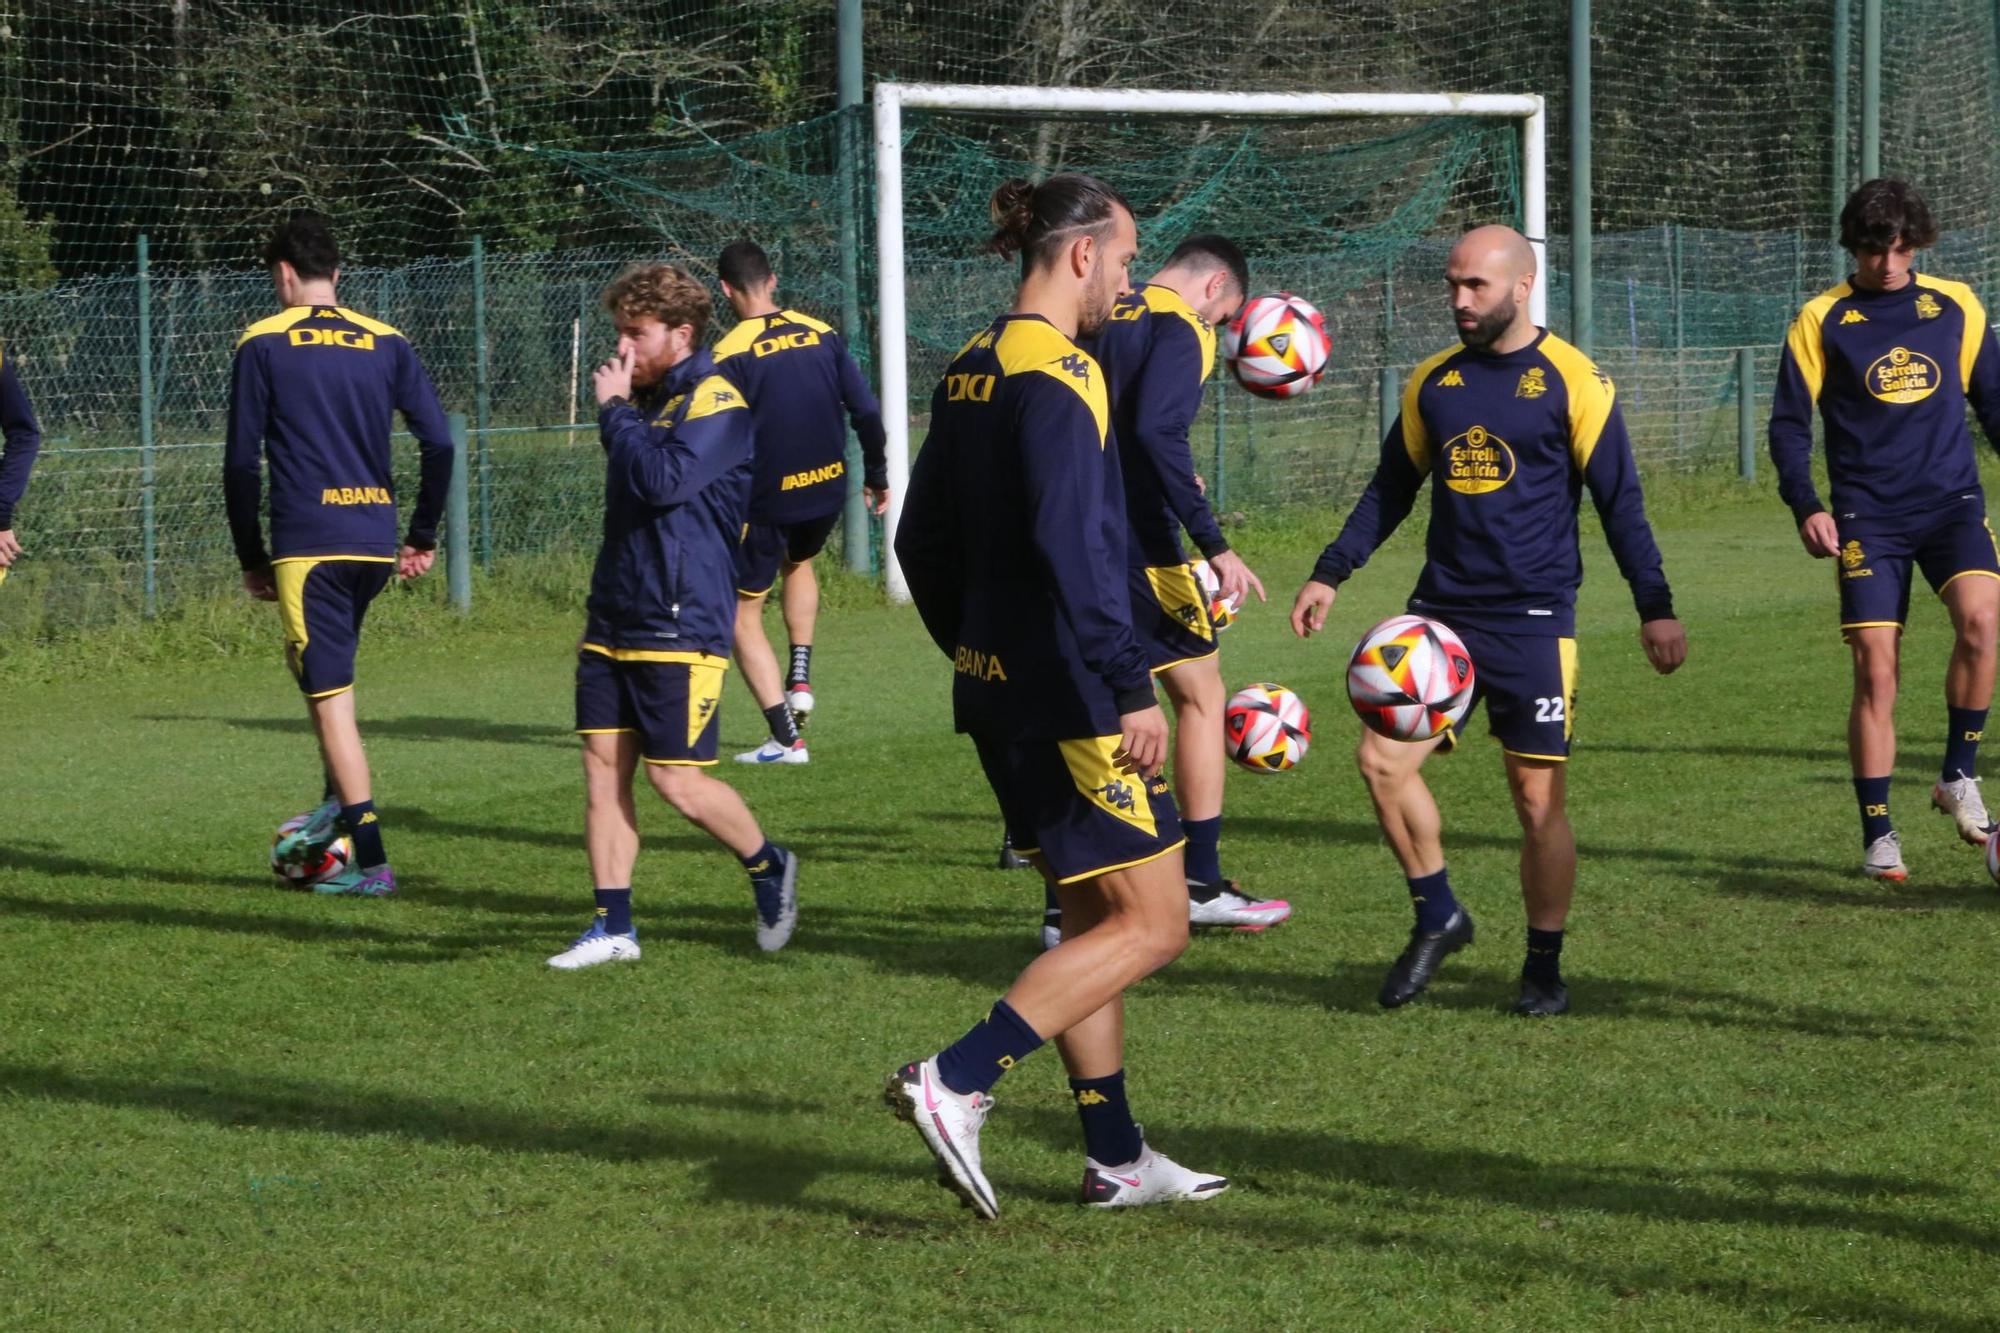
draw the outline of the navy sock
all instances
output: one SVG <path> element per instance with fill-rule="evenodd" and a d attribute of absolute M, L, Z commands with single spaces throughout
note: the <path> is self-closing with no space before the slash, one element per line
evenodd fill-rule
<path fill-rule="evenodd" d="M 783 853 L 767 839 L 757 851 L 749 856 L 739 858 L 743 866 L 752 879 L 761 878 L 781 871 Z"/>
<path fill-rule="evenodd" d="M 1961 708 L 1948 706 L 1948 733 L 1941 777 L 1946 781 L 1974 775 L 1978 747 L 1987 717 L 1987 710 Z"/>
<path fill-rule="evenodd" d="M 619 888 L 598 888 L 594 892 L 597 911 L 607 933 L 617 935 L 632 933 L 631 908 L 631 887 Z"/>
<path fill-rule="evenodd" d="M 1221 891 L 1222 879 L 1219 857 L 1219 839 L 1221 820 L 1219 816 L 1201 820 L 1183 819 L 1182 828 L 1187 841 L 1184 851 L 1184 878 L 1193 885 L 1200 885 L 1199 890 L 1190 886 L 1190 897 L 1197 901 L 1208 901 Z"/>
<path fill-rule="evenodd" d="M 371 800 L 348 806 L 342 806 L 340 816 L 354 843 L 356 863 L 364 871 L 388 864 L 378 818 Z"/>
<path fill-rule="evenodd" d="M 762 710 L 770 729 L 771 736 L 782 744 L 788 747 L 793 745 L 800 739 L 794 718 L 787 704 L 782 701 Z"/>
<path fill-rule="evenodd" d="M 962 1095 L 987 1092 L 1005 1072 L 1044 1043 L 1043 1039 L 1003 1000 L 996 1001 L 989 1015 L 936 1057 L 939 1077 L 948 1088 Z"/>
<path fill-rule="evenodd" d="M 1418 928 L 1427 933 L 1442 930 L 1459 907 L 1449 885 L 1447 867 L 1431 874 L 1406 880 L 1416 914 Z"/>
<path fill-rule="evenodd" d="M 1087 1155 L 1102 1166 L 1122 1166 L 1136 1161 L 1142 1149 L 1142 1137 L 1128 1106 L 1125 1088 L 1125 1073 L 1122 1069 L 1112 1075 L 1094 1079 L 1069 1079 L 1069 1086 L 1074 1096 L 1082 1124 Z"/>
<path fill-rule="evenodd" d="M 1521 976 L 1544 986 L 1552 986 L 1560 983 L 1560 957 L 1564 936 L 1563 930 L 1540 930 L 1529 926 L 1527 930 L 1526 956 Z"/>
<path fill-rule="evenodd" d="M 792 644 L 790 663 L 787 675 L 787 685 L 809 682 L 809 674 L 812 651 L 812 644 Z"/>
<path fill-rule="evenodd" d="M 1876 840 L 1892 831 L 1888 800 L 1890 776 L 1853 779 L 1853 786 L 1860 809 L 1862 824 L 1862 839 L 1865 848 L 1873 844 Z"/>

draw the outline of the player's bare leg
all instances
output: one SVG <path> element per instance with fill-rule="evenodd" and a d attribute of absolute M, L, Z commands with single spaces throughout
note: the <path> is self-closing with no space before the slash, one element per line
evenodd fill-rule
<path fill-rule="evenodd" d="M 640 839 L 632 781 L 640 756 L 639 738 L 633 732 L 585 734 L 582 758 L 586 793 L 585 832 L 586 850 L 595 887 L 600 890 L 630 887 Z"/>
<path fill-rule="evenodd" d="M 735 623 L 734 656 L 747 687 L 770 728 L 771 739 L 757 750 L 736 756 L 741 763 L 806 762 L 806 752 L 784 698 L 782 675 L 763 622 L 767 595 L 752 596 L 738 595 Z"/>
<path fill-rule="evenodd" d="M 1187 946 L 1188 930 L 1183 863 L 1178 849 L 1148 862 L 1107 873 L 1084 883 L 1101 906 L 1088 927 L 1072 926 L 1067 916 L 1072 902 L 1081 900 L 1075 886 L 1060 886 L 1065 915 L 1064 940 L 1032 961 L 1003 998 L 1036 1032 L 1051 1037 L 1067 1034 L 1135 983 L 1180 956 Z M 1082 1038 L 1087 1052 L 1096 1051 L 1087 1028 Z"/>
<path fill-rule="evenodd" d="M 1357 751 L 1357 764 L 1375 806 L 1379 824 L 1389 842 L 1408 883 L 1416 916 L 1407 945 L 1391 966 L 1378 993 L 1378 1003 L 1389 1008 L 1398 1007 L 1423 992 L 1445 957 L 1473 942 L 1473 920 L 1451 895 L 1441 841 L 1441 818 L 1434 799 L 1420 773 L 1421 764 L 1443 742 L 1441 737 L 1422 742 L 1399 742 L 1365 729 Z"/>
<path fill-rule="evenodd" d="M 1576 873 L 1576 853 L 1573 831 L 1566 812 L 1565 764 L 1507 754 L 1505 760 L 1510 793 L 1523 834 L 1520 862 L 1521 887 L 1528 928 L 1527 955 L 1522 974 L 1521 993 L 1513 1012 L 1526 1016 L 1553 1016 L 1567 1011 L 1568 1001 L 1559 966 L 1564 927 L 1573 896 Z"/>
<path fill-rule="evenodd" d="M 1220 829 L 1210 824 L 1205 857 L 1196 854 L 1196 826 L 1222 816 L 1227 761 L 1224 740 L 1226 691 L 1217 657 L 1212 656 L 1174 666 L 1158 674 L 1175 716 L 1172 771 L 1177 805 L 1190 840 L 1187 872 L 1190 920 L 1193 925 L 1230 927 L 1242 931 L 1260 932 L 1287 919 L 1292 911 L 1286 900 L 1258 900 L 1221 875 L 1214 848 Z"/>
<path fill-rule="evenodd" d="M 1899 883 L 1908 876 L 1889 814 L 1888 789 L 1896 758 L 1894 711 L 1899 679 L 1900 628 L 1895 626 L 1866 626 L 1846 630 L 1853 663 L 1853 688 L 1848 734 L 1851 767 L 1862 817 L 1865 854 L 1862 872 L 1870 877 Z"/>
<path fill-rule="evenodd" d="M 2000 623 L 2000 581 L 1977 571 L 1952 578 L 1940 592 L 1954 626 L 1954 644 L 1944 684 L 1948 715 L 1946 752 L 1940 777 L 1932 792 L 1932 805 L 1954 819 L 1962 840 L 1981 847 L 1997 830 L 1985 807 L 1975 771 L 1977 750 L 1993 695 L 1996 660 L 1996 625 Z"/>
<path fill-rule="evenodd" d="M 749 876 L 757 909 L 757 941 L 760 948 L 773 953 L 789 940 L 797 919 L 796 889 L 798 856 L 768 841 L 755 818 L 735 788 L 710 776 L 700 765 L 648 763 L 644 764 L 651 786 L 677 811 L 735 853 Z"/>
<path fill-rule="evenodd" d="M 791 651 L 784 682 L 785 698 L 798 725 L 803 727 L 817 703 L 807 672 L 815 634 L 820 595 L 816 575 L 809 560 L 784 563 L 781 607 Z"/>
<path fill-rule="evenodd" d="M 349 689 L 336 694 L 306 701 L 321 751 L 325 768 L 341 805 L 346 808 L 372 800 L 370 774 L 358 728 L 354 690 Z"/>

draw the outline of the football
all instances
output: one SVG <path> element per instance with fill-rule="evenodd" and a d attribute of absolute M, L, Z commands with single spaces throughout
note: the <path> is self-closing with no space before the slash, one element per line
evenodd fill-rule
<path fill-rule="evenodd" d="M 1228 702 L 1225 713 L 1225 741 L 1229 757 L 1245 768 L 1261 773 L 1283 772 L 1295 767 L 1304 756 L 1310 741 L 1310 712 L 1296 694 L 1280 684 L 1256 683 L 1236 692 Z"/>
<path fill-rule="evenodd" d="M 1347 672 L 1349 699 L 1363 722 L 1378 733 L 1398 741 L 1423 741 L 1436 736 L 1462 719 L 1473 698 L 1475 678 L 1471 656 L 1458 636 L 1446 626 L 1420 616 L 1404 615 L 1385 620 L 1368 631 L 1353 652 Z"/>
<path fill-rule="evenodd" d="M 1228 628 L 1234 621 L 1240 608 L 1240 598 L 1225 598 L 1220 595 L 1220 583 L 1212 568 L 1206 560 L 1197 560 L 1191 565 L 1207 605 L 1212 627 L 1218 631 Z"/>
<path fill-rule="evenodd" d="M 338 834 L 327 843 L 310 843 L 297 850 L 291 858 L 281 858 L 276 850 L 278 842 L 308 820 L 312 815 L 306 814 L 289 819 L 276 830 L 269 862 L 272 872 L 290 888 L 308 889 L 337 875 L 352 863 L 354 851 L 351 839 L 346 834 Z"/>
<path fill-rule="evenodd" d="M 1288 292 L 1252 296 L 1222 331 L 1221 348 L 1239 383 L 1253 394 L 1274 399 L 1301 396 L 1321 380 L 1330 355 L 1330 340 L 1321 313 L 1312 304 Z"/>
<path fill-rule="evenodd" d="M 1996 883 L 2000 883 L 2000 835 L 1988 839 L 1985 849 L 1985 862 L 1990 876 Z"/>

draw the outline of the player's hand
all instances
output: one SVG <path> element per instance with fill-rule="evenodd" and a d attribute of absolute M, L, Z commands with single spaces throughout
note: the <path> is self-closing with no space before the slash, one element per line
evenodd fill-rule
<path fill-rule="evenodd" d="M 0 530 L 0 568 L 11 566 L 14 560 L 23 554 L 23 550 L 12 528 Z"/>
<path fill-rule="evenodd" d="M 256 568 L 243 570 L 242 583 L 247 593 L 257 600 L 269 602 L 279 600 L 273 570 L 267 565 Z"/>
<path fill-rule="evenodd" d="M 406 544 L 399 548 L 397 559 L 397 574 L 399 578 L 406 580 L 418 578 L 429 572 L 433 565 L 436 557 L 436 549 L 422 550 Z"/>
<path fill-rule="evenodd" d="M 1198 472 L 1194 474 L 1194 483 L 1199 494 L 1205 497 L 1206 493 L 1206 489 L 1205 478 Z"/>
<path fill-rule="evenodd" d="M 619 353 L 606 361 L 593 371 L 592 379 L 596 402 L 601 406 L 615 398 L 629 398 L 632 390 L 632 375 L 634 359 L 630 351 L 621 349 Z"/>
<path fill-rule="evenodd" d="M 1254 589 L 1261 603 L 1269 600 L 1261 581 L 1240 557 L 1231 550 L 1211 559 L 1209 563 L 1219 582 L 1219 596 L 1235 605 L 1241 605 L 1246 599 L 1247 591 Z"/>
<path fill-rule="evenodd" d="M 1640 639 L 1647 658 L 1658 674 L 1667 675 L 1678 669 L 1686 660 L 1687 646 L 1684 628 L 1678 619 L 1666 618 L 1643 623 L 1640 632 Z"/>
<path fill-rule="evenodd" d="M 1121 741 L 1112 759 L 1125 771 L 1133 772 L 1143 779 L 1149 779 L 1159 773 L 1164 765 L 1169 737 L 1168 725 L 1162 709 L 1156 704 L 1137 711 L 1121 715 Z"/>
<path fill-rule="evenodd" d="M 889 506 L 891 493 L 889 488 L 876 488 L 863 485 L 862 493 L 868 512 L 876 516 L 885 515 Z"/>
<path fill-rule="evenodd" d="M 1303 639 L 1322 629 L 1337 596 L 1337 589 L 1315 580 L 1308 580 L 1295 599 L 1290 618 L 1295 635 Z"/>
<path fill-rule="evenodd" d="M 1806 551 L 1816 558 L 1828 558 L 1839 554 L 1840 540 L 1836 523 L 1830 514 L 1823 510 L 1808 517 L 1799 527 L 1799 534 Z"/>

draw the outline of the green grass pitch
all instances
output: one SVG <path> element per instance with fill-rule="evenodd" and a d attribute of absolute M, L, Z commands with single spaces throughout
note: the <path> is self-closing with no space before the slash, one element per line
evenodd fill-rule
<path fill-rule="evenodd" d="M 576 743 L 566 732 L 576 614 L 530 605 L 455 632 L 383 633 L 363 648 L 361 708 L 402 897 L 334 902 L 275 891 L 262 865 L 269 828 L 318 794 L 308 731 L 275 651 L 162 671 L 123 669 L 0 690 L 0 1326 L 62 1328 L 702 1328 L 1031 1327 L 1519 1330 L 1861 1327 L 1970 1333 L 2000 1326 L 2000 1171 L 1995 1161 L 2000 893 L 1924 800 L 1942 738 L 1943 611 L 1916 599 L 1894 802 L 1913 876 L 1901 890 L 1864 882 L 1843 748 L 1846 668 L 1826 565 L 1808 563 L 1769 496 L 1681 503 L 1660 525 L 1693 656 L 1676 678 L 1651 675 L 1609 552 L 1586 531 L 1578 748 L 1570 789 L 1583 869 L 1565 962 L 1576 1011 L 1542 1024 L 1507 1017 L 1521 942 L 1513 816 L 1482 720 L 1465 751 L 1432 763 L 1455 883 L 1481 930 L 1423 1001 L 1387 1014 L 1372 999 L 1410 910 L 1349 758 L 1357 727 L 1339 685 L 1345 647 L 1408 592 L 1420 542 L 1405 532 L 1343 594 L 1329 635 L 1297 644 L 1282 618 L 1318 540 L 1248 527 L 1242 547 L 1273 591 L 1223 639 L 1228 681 L 1281 680 L 1316 709 L 1315 748 L 1293 775 L 1231 774 L 1225 865 L 1298 911 L 1266 937 L 1208 936 L 1131 998 L 1133 1104 L 1159 1147 L 1237 1184 L 1213 1203 L 1109 1216 L 1075 1206 L 1081 1143 L 1052 1050 L 1003 1081 L 985 1145 L 1003 1217 L 981 1225 L 938 1188 L 917 1138 L 879 1105 L 884 1075 L 960 1034 L 1037 947 L 1039 885 L 989 868 L 999 828 L 968 743 L 949 732 L 946 666 L 904 610 L 848 606 L 823 620 L 809 768 L 718 770 L 804 859 L 798 936 L 780 956 L 759 956 L 736 864 L 647 797 L 636 904 L 645 960 L 566 976 L 542 968 L 588 916 Z M 759 740 L 758 714 L 732 681 L 722 717 L 726 752 Z"/>

